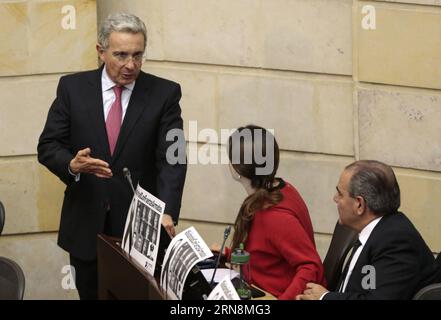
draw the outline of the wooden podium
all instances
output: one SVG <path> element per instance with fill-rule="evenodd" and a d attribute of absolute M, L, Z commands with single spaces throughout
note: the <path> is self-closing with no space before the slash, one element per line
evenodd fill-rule
<path fill-rule="evenodd" d="M 97 241 L 98 275 L 98 298 L 101 300 L 118 300 L 122 299 L 139 300 L 165 300 L 165 297 L 161 291 L 157 280 L 149 274 L 124 251 L 120 246 L 121 239 L 114 238 L 100 234 Z"/>
<path fill-rule="evenodd" d="M 100 234 L 97 240 L 98 282 L 98 298 L 101 300 L 166 300 L 166 296 L 159 287 L 159 280 L 149 274 L 123 250 L 120 246 L 121 239 L 115 238 Z M 187 278 L 184 290 L 184 300 L 195 300 L 202 299 L 203 294 L 208 295 L 211 289 L 198 268 L 192 268 L 197 272 L 190 272 Z M 265 292 L 265 296 L 258 299 L 267 300 L 271 300 L 276 298 Z"/>

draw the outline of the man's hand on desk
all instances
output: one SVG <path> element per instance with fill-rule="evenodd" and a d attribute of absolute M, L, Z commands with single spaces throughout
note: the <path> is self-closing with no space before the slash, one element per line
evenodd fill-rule
<path fill-rule="evenodd" d="M 219 252 L 221 248 L 221 247 L 218 243 L 214 243 L 210 246 L 210 250 L 214 253 L 219 253 Z"/>
<path fill-rule="evenodd" d="M 173 238 L 176 234 L 176 233 L 173 220 L 171 216 L 172 215 L 166 214 L 164 212 L 162 219 L 162 224 L 171 238 Z"/>
<path fill-rule="evenodd" d="M 221 247 L 222 246 L 216 243 L 214 243 L 210 246 L 210 250 L 211 250 L 213 254 L 215 259 L 220 255 L 220 261 L 219 259 L 220 265 L 221 267 L 225 267 L 225 263 L 227 262 L 226 252 L 226 248 L 225 247 L 222 254 L 220 254 Z"/>
<path fill-rule="evenodd" d="M 214 255 L 217 255 L 221 254 L 221 259 L 223 258 L 225 259 L 226 257 L 227 249 L 225 246 L 222 253 L 220 253 L 221 247 L 222 246 L 217 243 L 213 243 L 210 247 L 210 249 Z"/>
<path fill-rule="evenodd" d="M 295 300 L 320 300 L 323 294 L 324 294 L 330 291 L 328 290 L 322 286 L 314 283 L 308 283 L 302 295 L 298 295 Z"/>
<path fill-rule="evenodd" d="M 103 178 L 111 178 L 113 174 L 109 167 L 108 163 L 102 160 L 90 157 L 91 152 L 91 148 L 86 148 L 79 151 L 76 155 L 70 162 L 69 167 L 71 172 L 75 175 L 79 173 L 85 173 L 92 174 L 98 177 Z"/>

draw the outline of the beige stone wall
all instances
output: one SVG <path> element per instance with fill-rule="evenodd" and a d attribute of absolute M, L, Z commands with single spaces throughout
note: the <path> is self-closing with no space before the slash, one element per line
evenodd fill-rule
<path fill-rule="evenodd" d="M 250 0 L 232 1 L 180 0 L 130 1 L 102 0 L 98 2 L 98 21 L 114 11 L 132 12 L 145 19 L 149 30 L 148 59 L 143 70 L 180 82 L 183 89 L 182 105 L 187 139 L 204 146 L 205 138 L 189 136 L 189 120 L 198 120 L 198 130 L 205 128 L 228 129 L 249 123 L 255 123 L 275 130 L 282 152 L 280 174 L 297 186 L 308 204 L 316 233 L 317 245 L 322 258 L 326 252 L 337 216 L 332 198 L 339 174 L 343 167 L 355 159 L 377 159 L 395 166 L 403 195 L 402 208 L 417 226 L 434 252 L 441 251 L 441 220 L 440 216 L 441 150 L 441 2 L 437 0 L 370 1 L 344 0 Z M 231 180 L 227 167 L 220 165 L 191 165 L 189 169 L 179 230 L 194 224 L 209 243 L 221 240 L 223 225 L 233 223 L 238 208 L 246 193 Z M 365 30 L 361 22 L 366 16 L 365 5 L 375 9 L 376 30 Z"/>
<path fill-rule="evenodd" d="M 6 208 L 6 223 L 0 241 L 0 256 L 8 257 L 18 262 L 24 271 L 26 279 L 25 299 L 77 299 L 76 291 L 63 289 L 61 285 L 64 276 L 63 267 L 68 264 L 68 256 L 64 251 L 57 247 L 56 242 L 64 186 L 56 177 L 38 163 L 36 156 L 36 146 L 51 103 L 55 96 L 56 87 L 61 74 L 97 68 L 97 60 L 95 52 L 97 22 L 96 13 L 96 2 L 92 0 L 72 0 L 68 1 L 42 0 L 0 1 L 0 85 L 0 96 L 2 100 L 0 107 L 0 199 Z"/>
<path fill-rule="evenodd" d="M 26 279 L 24 299 L 46 299 L 57 300 L 78 299 L 78 295 L 76 290 L 65 290 L 62 286 L 63 278 L 69 273 L 63 268 L 69 264 L 69 258 L 67 254 L 57 246 L 57 234 L 49 231 L 48 233 L 24 234 L 15 235 L 1 236 L 0 247 L 0 255 L 10 258 L 17 262 L 23 270 Z"/>
<path fill-rule="evenodd" d="M 206 136 L 190 137 L 189 121 L 196 120 L 198 128 L 230 129 L 250 122 L 274 129 L 282 150 L 279 174 L 298 188 L 308 205 L 315 230 L 315 239 L 320 255 L 324 258 L 338 216 L 332 198 L 339 175 L 344 166 L 356 159 L 374 158 L 393 164 L 402 189 L 402 207 L 418 228 L 434 252 L 441 251 L 441 139 L 441 0 L 364 1 L 360 0 L 134 0 L 65 0 L 0 1 L 0 95 L 4 102 L 0 106 L 0 197 L 7 209 L 6 229 L 0 239 L 0 255 L 14 258 L 22 265 L 28 280 L 26 298 L 76 298 L 75 292 L 61 289 L 62 267 L 68 263 L 67 255 L 55 245 L 64 185 L 36 162 L 36 144 L 60 75 L 96 67 L 95 43 L 97 23 L 110 13 L 120 11 L 133 12 L 146 21 L 149 33 L 148 58 L 143 70 L 180 82 L 183 90 L 182 104 L 186 135 L 192 150 L 204 147 Z M 232 223 L 245 194 L 241 187 L 233 182 L 225 165 L 189 165 L 179 230 L 193 224 L 208 243 L 221 241 L 224 225 Z M 76 9 L 76 29 L 66 31 L 62 26 L 62 7 L 70 5 Z M 366 7 L 375 9 L 376 30 L 364 30 L 362 22 L 366 17 Z"/>

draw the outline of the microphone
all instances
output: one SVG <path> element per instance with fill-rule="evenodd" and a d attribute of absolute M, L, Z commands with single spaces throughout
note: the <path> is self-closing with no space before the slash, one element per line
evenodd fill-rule
<path fill-rule="evenodd" d="M 134 215 L 134 210 L 130 210 L 130 216 L 129 225 L 123 237 L 123 248 L 125 248 L 127 242 L 127 238 L 129 241 L 129 253 L 131 252 L 132 246 L 132 226 Z M 124 166 L 123 171 L 124 176 L 128 181 L 134 194 L 135 194 L 135 190 L 132 182 L 130 170 L 126 167 L 125 168 Z"/>
<path fill-rule="evenodd" d="M 124 177 L 128 180 L 129 183 L 134 194 L 135 194 L 135 191 L 131 177 L 131 175 L 130 170 L 126 167 L 124 167 L 123 170 Z"/>
<path fill-rule="evenodd" d="M 215 275 L 219 266 L 220 260 L 222 254 L 224 249 L 225 243 L 231 231 L 231 226 L 229 226 L 225 228 L 224 233 L 224 237 L 220 251 L 216 260 L 215 267 L 213 273 L 212 278 L 210 282 L 210 287 L 212 287 Z"/>

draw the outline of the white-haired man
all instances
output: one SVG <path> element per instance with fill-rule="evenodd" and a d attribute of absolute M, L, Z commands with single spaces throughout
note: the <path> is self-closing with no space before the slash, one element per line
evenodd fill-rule
<path fill-rule="evenodd" d="M 59 233 L 58 244 L 70 254 L 71 263 L 76 269 L 76 283 L 81 299 L 97 299 L 97 272 L 96 249 L 97 234 L 101 232 L 121 238 L 132 195 L 131 189 L 123 174 L 123 168 L 129 168 L 134 184 L 140 185 L 166 203 L 163 225 L 172 237 L 175 233 L 174 226 L 178 219 L 187 166 L 181 163 L 173 164 L 166 160 L 167 148 L 175 141 L 167 141 L 166 136 L 170 130 L 182 132 L 183 124 L 180 105 L 181 91 L 179 84 L 142 72 L 141 68 L 147 40 L 145 24 L 136 16 L 129 14 L 117 14 L 109 16 L 101 25 L 97 47 L 98 55 L 104 64 L 99 69 L 60 77 L 56 98 L 49 111 L 47 121 L 38 143 L 38 160 L 66 184 L 66 188 Z"/>

